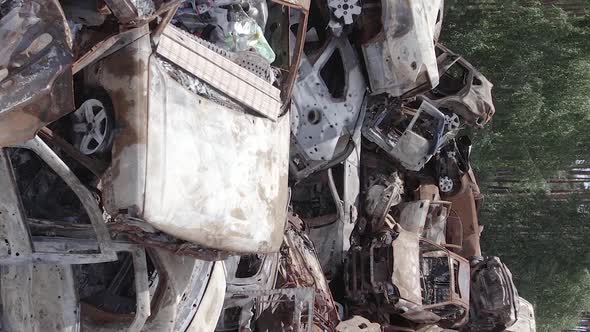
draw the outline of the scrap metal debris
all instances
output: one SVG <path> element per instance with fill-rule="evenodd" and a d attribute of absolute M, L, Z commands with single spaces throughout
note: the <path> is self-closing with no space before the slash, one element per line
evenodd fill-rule
<path fill-rule="evenodd" d="M 482 229 L 477 216 L 483 200 L 470 159 L 471 143 L 465 128 L 483 128 L 493 117 L 492 84 L 468 62 L 439 42 L 444 1 L 358 0 L 0 0 L 0 258 L 0 331 L 357 331 L 535 331 L 532 305 L 519 297 L 509 270 L 497 257 L 483 257 L 479 241 Z"/>

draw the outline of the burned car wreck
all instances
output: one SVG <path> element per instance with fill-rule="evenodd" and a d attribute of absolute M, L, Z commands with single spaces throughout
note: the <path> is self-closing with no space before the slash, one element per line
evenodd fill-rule
<path fill-rule="evenodd" d="M 535 324 L 531 305 L 519 297 L 509 270 L 497 257 L 483 257 L 479 240 L 482 229 L 477 215 L 483 199 L 470 158 L 471 141 L 463 129 L 484 127 L 493 117 L 492 84 L 464 59 L 439 43 L 445 1 L 251 0 L 229 1 L 171 0 L 0 0 L 0 209 L 0 331 L 424 331 L 431 328 L 464 331 L 494 331 Z"/>

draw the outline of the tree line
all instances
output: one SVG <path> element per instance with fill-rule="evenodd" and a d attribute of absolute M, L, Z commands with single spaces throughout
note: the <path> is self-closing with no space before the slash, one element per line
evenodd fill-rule
<path fill-rule="evenodd" d="M 590 310 L 590 142 L 590 30 L 589 0 L 546 0 L 542 1 L 520 0 L 447 0 L 441 39 L 444 44 L 462 55 L 485 75 L 494 85 L 493 93 L 496 111 L 493 121 L 483 130 L 474 131 L 473 165 L 478 175 L 485 198 L 480 220 L 483 225 L 482 246 L 485 254 L 500 256 L 511 270 L 520 293 L 535 305 L 539 331 L 561 331 L 575 326 L 582 312 Z"/>

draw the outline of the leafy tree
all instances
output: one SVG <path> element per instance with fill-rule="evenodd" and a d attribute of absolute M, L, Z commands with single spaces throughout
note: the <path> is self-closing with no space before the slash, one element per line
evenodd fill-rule
<path fill-rule="evenodd" d="M 587 127 L 590 117 L 590 15 L 584 13 L 590 1 L 568 0 L 559 3 L 576 3 L 575 12 L 567 12 L 551 4 L 558 1 L 502 0 L 447 0 L 441 41 L 456 52 L 460 53 L 494 83 L 494 94 L 496 113 L 493 120 L 484 130 L 475 132 L 473 163 L 479 175 L 484 194 L 489 183 L 501 172 L 518 181 L 522 193 L 503 195 L 488 195 L 480 218 L 485 227 L 482 240 L 483 253 L 500 256 L 510 268 L 520 293 L 535 305 L 539 331 L 559 331 L 575 325 L 581 311 L 590 309 L 590 227 L 588 209 L 581 197 L 574 196 L 564 200 L 548 193 L 547 180 L 581 160 L 590 160 L 590 131 Z"/>
<path fill-rule="evenodd" d="M 515 177 L 526 181 L 524 185 L 532 191 L 544 188 L 544 180 L 579 159 L 588 159 L 590 135 L 586 125 L 590 119 L 590 29 L 588 17 L 573 18 L 557 7 L 545 6 L 538 2 L 510 0 L 476 2 L 465 0 L 450 0 L 447 4 L 442 41 L 457 52 L 461 53 L 494 83 L 496 114 L 490 125 L 477 135 L 474 157 L 481 175 L 484 179 L 493 177 L 497 169 L 508 169 L 513 171 Z"/>
<path fill-rule="evenodd" d="M 588 240 L 590 236 L 589 210 L 575 197 L 566 201 L 556 201 L 543 193 L 529 195 L 514 195 L 494 196 L 486 200 L 481 217 L 485 224 L 482 240 L 482 245 L 485 254 L 499 256 L 509 266 L 520 294 L 535 305 L 539 331 L 559 331 L 574 326 L 579 318 L 581 312 L 590 309 L 590 253 Z"/>

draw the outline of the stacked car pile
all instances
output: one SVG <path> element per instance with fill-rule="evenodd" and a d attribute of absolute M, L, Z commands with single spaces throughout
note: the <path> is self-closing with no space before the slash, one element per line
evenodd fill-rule
<path fill-rule="evenodd" d="M 1 330 L 112 331 L 440 331 L 444 329 L 467 331 L 504 331 L 518 319 L 521 331 L 535 330 L 531 305 L 519 299 L 508 268 L 495 257 L 482 257 L 478 213 L 482 198 L 469 158 L 471 143 L 464 128 L 481 128 L 493 118 L 492 84 L 465 60 L 439 43 L 444 1 L 357 0 L 86 0 L 0 0 L 0 240 Z"/>

